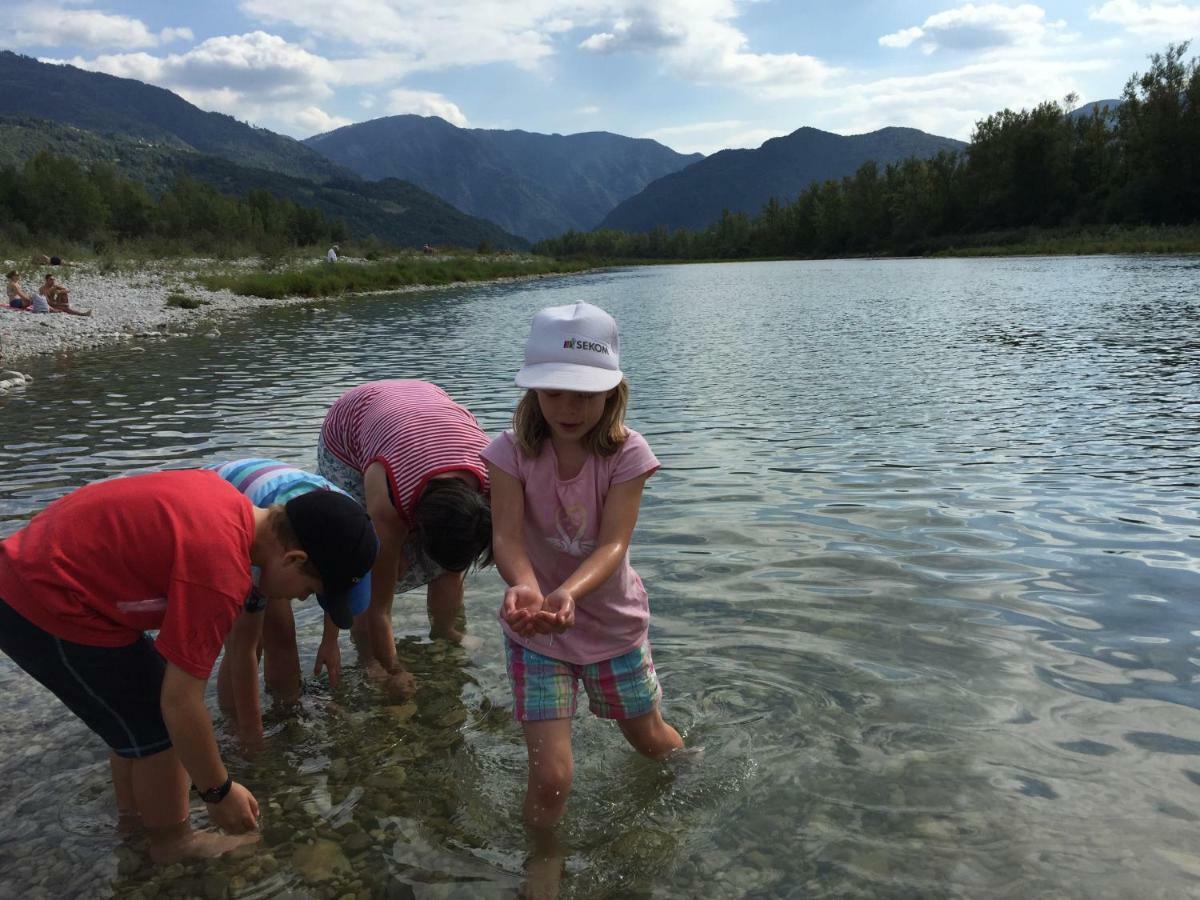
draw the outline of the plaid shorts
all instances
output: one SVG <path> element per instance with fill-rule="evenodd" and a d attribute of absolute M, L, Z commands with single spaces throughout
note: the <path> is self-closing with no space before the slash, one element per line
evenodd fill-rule
<path fill-rule="evenodd" d="M 661 698 L 662 690 L 654 668 L 648 641 L 621 656 L 586 665 L 570 663 L 543 655 L 506 638 L 507 669 L 514 696 L 514 717 L 519 721 L 540 721 L 573 717 L 576 711 L 579 680 L 583 682 L 589 701 L 589 711 L 601 718 L 619 720 L 631 719 L 653 711 Z"/>
<path fill-rule="evenodd" d="M 366 503 L 363 473 L 346 464 L 330 451 L 319 436 L 317 449 L 318 469 L 319 474 L 355 499 L 365 508 Z M 405 574 L 399 579 L 395 591 L 402 593 L 427 584 L 446 571 L 425 555 L 413 539 L 406 541 L 402 551 L 406 563 Z"/>

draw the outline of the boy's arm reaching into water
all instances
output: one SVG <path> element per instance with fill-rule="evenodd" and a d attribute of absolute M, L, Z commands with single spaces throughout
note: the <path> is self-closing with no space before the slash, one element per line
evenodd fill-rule
<path fill-rule="evenodd" d="M 230 678 L 239 737 L 249 746 L 256 747 L 261 744 L 263 737 L 262 715 L 259 688 L 258 648 L 263 636 L 263 613 L 244 613 L 236 619 L 226 641 L 226 651 L 230 667 Z"/>
<path fill-rule="evenodd" d="M 178 758 L 194 784 L 203 790 L 221 786 L 229 776 L 220 756 L 204 697 L 206 681 L 190 674 L 168 660 L 160 694 L 163 718 Z M 219 802 L 206 804 L 210 817 L 219 826 L 232 833 L 256 829 L 259 806 L 252 794 L 242 785 L 233 783 L 228 794 Z"/>
<path fill-rule="evenodd" d="M 536 577 L 524 547 L 524 487 L 517 478 L 488 461 L 487 465 L 491 489 L 493 534 L 492 545 L 493 557 L 499 572 L 509 586 L 505 593 L 502 609 L 502 617 L 518 634 L 532 634 L 532 620 L 542 606 L 543 599 Z"/>
<path fill-rule="evenodd" d="M 573 626 L 576 601 L 584 597 L 610 577 L 625 558 L 638 517 L 644 486 L 652 472 L 612 486 L 605 500 L 596 547 L 566 580 L 545 598 L 545 605 L 535 624 L 539 632 L 562 631 Z"/>

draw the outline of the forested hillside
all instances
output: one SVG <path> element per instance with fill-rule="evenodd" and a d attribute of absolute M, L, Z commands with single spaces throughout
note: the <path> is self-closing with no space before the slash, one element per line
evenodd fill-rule
<path fill-rule="evenodd" d="M 852 254 L 918 254 L 962 244 L 972 236 L 996 233 L 1016 243 L 1027 229 L 1059 229 L 1092 226 L 1183 226 L 1200 222 L 1200 62 L 1184 60 L 1188 44 L 1178 44 L 1152 57 L 1149 69 L 1128 79 L 1115 118 L 1102 104 L 1085 116 L 1072 116 L 1071 103 L 1046 102 L 1031 110 L 1003 110 L 979 122 L 965 151 L 883 165 L 867 162 L 854 175 L 813 185 L 791 202 L 770 201 L 753 214 L 728 212 L 706 229 L 669 231 L 664 228 L 633 234 L 612 230 L 570 234 L 537 245 L 546 253 L 633 258 L 738 258 L 770 256 L 834 256 Z"/>

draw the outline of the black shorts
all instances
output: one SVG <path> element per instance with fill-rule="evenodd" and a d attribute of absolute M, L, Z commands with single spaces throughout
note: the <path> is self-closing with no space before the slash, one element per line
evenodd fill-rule
<path fill-rule="evenodd" d="M 166 664 L 146 635 L 126 646 L 106 647 L 77 644 L 56 637 L 27 620 L 0 599 L 0 649 L 19 666 L 54 694 L 119 756 L 130 758 L 147 757 L 169 749 L 171 742 L 161 712 L 161 687 Z"/>

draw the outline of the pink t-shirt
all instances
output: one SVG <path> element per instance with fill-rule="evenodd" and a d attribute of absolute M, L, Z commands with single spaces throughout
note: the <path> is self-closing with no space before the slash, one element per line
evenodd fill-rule
<path fill-rule="evenodd" d="M 591 455 L 577 476 L 568 480 L 559 479 L 557 457 L 548 439 L 536 459 L 527 457 L 517 447 L 510 431 L 494 439 L 480 456 L 523 484 L 525 509 L 524 533 L 525 549 L 544 595 L 560 586 L 595 549 L 609 487 L 656 471 L 660 465 L 644 438 L 632 429 L 618 451 L 609 457 Z M 576 602 L 575 625 L 562 634 L 524 638 L 515 634 L 501 618 L 501 627 L 510 639 L 539 653 L 576 664 L 589 664 L 620 656 L 646 641 L 650 610 L 642 581 L 629 563 L 629 553 L 606 581 Z"/>

